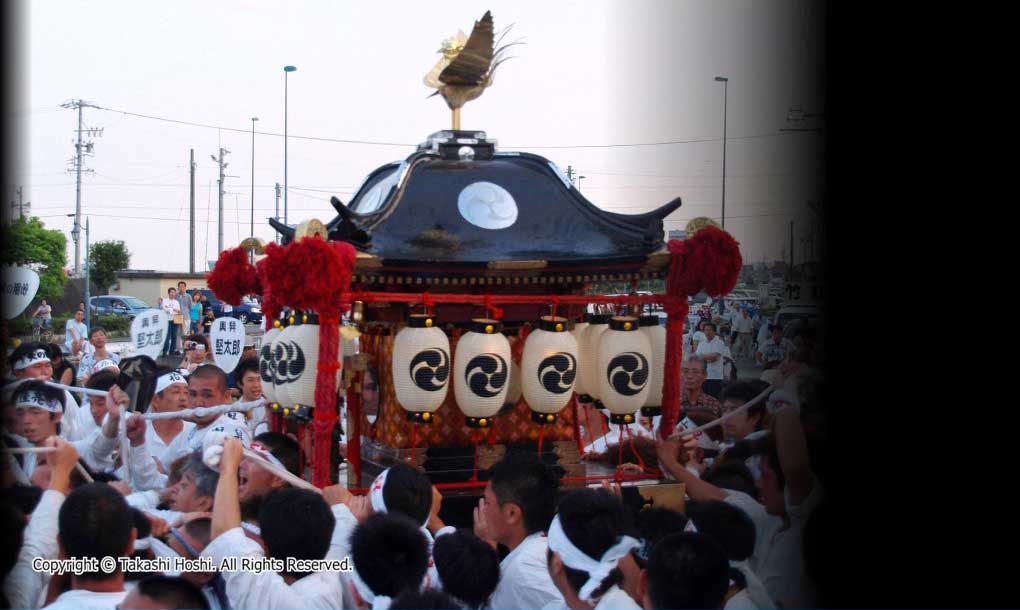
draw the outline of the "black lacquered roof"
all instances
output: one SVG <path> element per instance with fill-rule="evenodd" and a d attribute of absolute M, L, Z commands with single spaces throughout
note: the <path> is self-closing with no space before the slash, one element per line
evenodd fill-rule
<path fill-rule="evenodd" d="M 414 264 L 473 265 L 499 261 L 546 261 L 549 265 L 636 262 L 664 246 L 663 218 L 681 205 L 679 197 L 649 214 L 625 215 L 600 210 L 581 195 L 546 158 L 526 153 L 494 153 L 494 146 L 474 132 L 447 132 L 447 140 L 436 134 L 403 162 L 388 164 L 372 172 L 348 205 L 332 201 L 339 214 L 329 224 L 330 238 L 349 241 L 359 250 L 382 258 L 385 264 Z M 294 231 L 272 222 L 287 237 Z"/>

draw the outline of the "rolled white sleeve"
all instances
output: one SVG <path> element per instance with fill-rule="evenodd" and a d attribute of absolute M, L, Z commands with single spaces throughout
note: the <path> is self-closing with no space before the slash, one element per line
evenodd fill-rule
<path fill-rule="evenodd" d="M 58 532 L 58 514 L 66 496 L 56 490 L 47 490 L 43 494 L 24 532 L 24 541 L 16 563 L 4 582 L 4 591 L 11 608 L 35 608 L 40 594 L 47 586 L 50 576 L 46 573 L 39 573 L 32 569 L 32 561 L 37 557 L 53 559 L 58 556 L 57 536 Z"/>
<path fill-rule="evenodd" d="M 131 487 L 136 491 L 159 490 L 164 489 L 168 482 L 168 476 L 159 472 L 155 460 L 148 451 L 146 443 L 136 446 L 129 446 L 128 454 Z"/>

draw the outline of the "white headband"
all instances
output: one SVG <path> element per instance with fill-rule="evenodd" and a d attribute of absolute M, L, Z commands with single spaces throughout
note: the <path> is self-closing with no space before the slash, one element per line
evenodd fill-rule
<path fill-rule="evenodd" d="M 92 373 L 96 373 L 111 367 L 119 369 L 117 364 L 111 359 L 103 359 L 95 364 L 92 369 Z"/>
<path fill-rule="evenodd" d="M 183 376 L 177 371 L 172 371 L 159 377 L 156 382 L 155 393 L 161 393 L 171 385 L 176 384 L 182 384 L 187 385 L 187 382 Z"/>
<path fill-rule="evenodd" d="M 387 508 L 384 501 L 383 492 L 389 470 L 387 467 L 382 473 L 377 476 L 370 487 L 369 494 L 372 508 L 375 513 L 387 513 Z"/>
<path fill-rule="evenodd" d="M 372 610 L 387 610 L 393 602 L 391 597 L 380 595 L 376 595 L 360 577 L 356 567 L 350 573 L 351 580 L 360 597 L 367 603 L 371 604 Z"/>
<path fill-rule="evenodd" d="M 37 349 L 25 355 L 14 363 L 13 369 L 16 371 L 21 370 L 42 362 L 50 362 L 50 358 L 45 349 Z"/>
<path fill-rule="evenodd" d="M 276 466 L 283 470 L 287 470 L 280 460 L 273 455 L 263 444 L 257 441 L 252 441 L 249 445 L 250 449 Z"/>
<path fill-rule="evenodd" d="M 632 549 L 641 547 L 641 542 L 630 536 L 621 536 L 619 542 L 605 552 L 600 560 L 596 560 L 588 556 L 576 547 L 568 538 L 562 528 L 558 514 L 553 520 L 548 531 L 548 548 L 559 555 L 565 566 L 589 573 L 589 579 L 582 587 L 578 593 L 580 599 L 587 602 L 592 602 L 591 595 L 594 591 L 617 565 L 618 561 L 629 553 Z"/>
<path fill-rule="evenodd" d="M 63 411 L 60 402 L 54 399 L 48 399 L 42 394 L 36 390 L 21 391 L 16 395 L 15 402 L 15 407 L 38 408 L 54 413 L 59 413 Z"/>
<path fill-rule="evenodd" d="M 766 403 L 768 412 L 772 414 L 779 410 L 780 404 L 785 402 L 799 412 L 800 408 L 799 400 L 794 393 L 784 388 L 773 391 Z"/>

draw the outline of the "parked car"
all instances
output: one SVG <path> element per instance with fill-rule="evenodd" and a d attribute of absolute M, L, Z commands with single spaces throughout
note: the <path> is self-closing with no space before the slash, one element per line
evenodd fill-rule
<path fill-rule="evenodd" d="M 212 290 L 205 288 L 193 288 L 186 291 L 190 296 L 197 290 L 208 299 L 209 305 L 213 308 L 214 316 L 218 318 L 225 316 L 237 318 L 244 323 L 261 323 L 263 315 L 260 306 L 257 302 L 249 304 L 243 303 L 237 306 L 232 306 L 232 310 L 225 314 L 223 310 L 224 303 L 216 297 Z"/>
<path fill-rule="evenodd" d="M 132 320 L 139 312 L 153 308 L 148 304 L 139 298 L 131 296 L 99 296 L 90 298 L 90 308 L 94 315 L 113 315 L 126 316 Z"/>
<path fill-rule="evenodd" d="M 821 317 L 821 310 L 817 305 L 807 304 L 792 304 L 780 308 L 777 312 L 774 322 L 785 329 L 789 322 L 800 319 L 811 322 Z"/>

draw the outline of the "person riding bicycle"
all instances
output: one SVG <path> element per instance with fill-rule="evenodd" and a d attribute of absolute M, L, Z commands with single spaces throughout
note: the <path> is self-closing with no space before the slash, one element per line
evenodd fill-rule
<path fill-rule="evenodd" d="M 33 314 L 32 319 L 33 328 L 49 331 L 51 326 L 52 308 L 47 302 L 46 299 L 42 299 L 40 304 Z"/>

